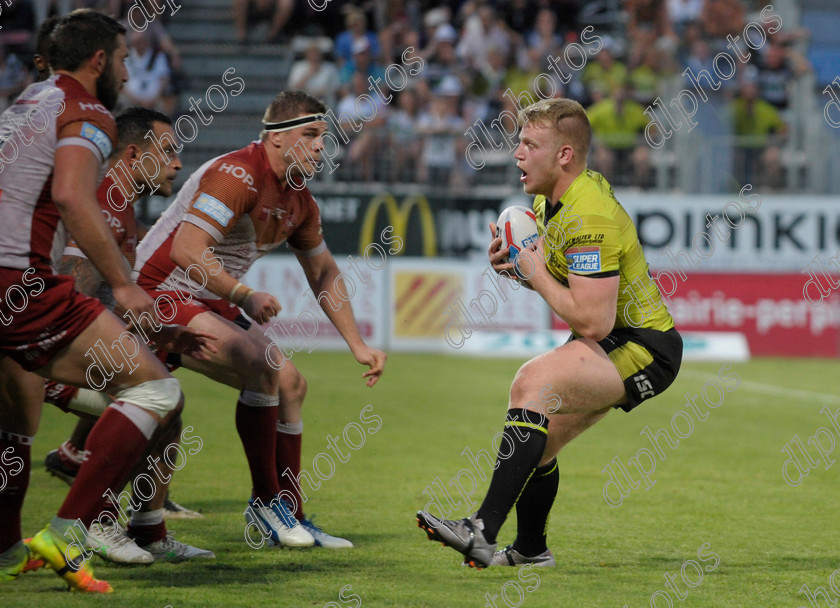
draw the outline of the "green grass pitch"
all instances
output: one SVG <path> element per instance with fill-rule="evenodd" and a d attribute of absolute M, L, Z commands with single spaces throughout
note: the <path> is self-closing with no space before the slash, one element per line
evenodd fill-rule
<path fill-rule="evenodd" d="M 311 472 L 313 458 L 323 451 L 335 462 L 335 475 L 309 496 L 306 508 L 327 531 L 352 539 L 357 548 L 345 551 L 252 549 L 245 543 L 243 515 L 251 483 L 234 423 L 235 392 L 187 371 L 178 372 L 187 398 L 185 421 L 203 441 L 202 450 L 188 458 L 172 487 L 173 498 L 206 514 L 203 520 L 169 522 L 178 539 L 216 551 L 216 561 L 123 568 L 93 558 L 97 575 L 115 586 L 112 596 L 92 597 L 62 592 L 63 584 L 50 570 L 30 573 L 0 587 L 0 607 L 105 606 L 154 608 L 287 606 L 292 607 L 598 607 L 810 607 L 801 587 L 829 589 L 829 576 L 840 567 L 840 534 L 837 523 L 837 484 L 840 468 L 819 464 L 794 488 L 782 479 L 783 448 L 796 434 L 804 443 L 823 426 L 822 445 L 838 438 L 821 407 L 839 408 L 836 361 L 763 359 L 731 366 L 741 383 L 716 409 L 699 408 L 706 420 L 693 419 L 693 431 L 673 449 L 661 442 L 665 459 L 658 458 L 647 489 L 643 482 L 613 508 L 604 501 L 605 468 L 618 456 L 624 464 L 650 442 L 639 432 L 669 427 L 676 411 L 689 411 L 684 398 L 718 376 L 720 363 L 687 363 L 669 391 L 628 414 L 616 411 L 570 444 L 560 455 L 560 487 L 550 522 L 549 543 L 558 561 L 555 569 L 496 568 L 479 571 L 461 567 L 458 553 L 429 542 L 415 524 L 414 513 L 430 500 L 423 492 L 438 476 L 445 484 L 471 465 L 462 450 L 491 450 L 492 436 L 501 429 L 509 384 L 521 360 L 392 354 L 380 385 L 368 390 L 350 353 L 298 354 L 293 360 L 307 378 L 303 467 Z M 24 514 L 24 531 L 31 535 L 48 521 L 65 495 L 65 484 L 47 475 L 41 464 L 45 454 L 67 436 L 75 419 L 45 405 L 41 429 L 33 447 L 34 468 Z M 360 414 L 368 404 L 367 417 L 380 416 L 382 425 L 356 451 L 342 446 L 347 462 L 341 463 L 328 448 L 326 434 L 359 440 Z M 516 531 L 513 512 L 498 540 L 510 543 Z M 678 416 L 676 426 L 685 436 L 688 422 Z M 488 482 L 479 482 L 475 500 L 480 500 Z M 329 474 L 329 461 L 319 458 L 321 473 Z M 454 487 L 449 489 L 453 500 L 464 499 Z M 814 447 L 806 445 L 813 460 L 818 458 Z M 676 576 L 668 588 L 666 575 Z"/>

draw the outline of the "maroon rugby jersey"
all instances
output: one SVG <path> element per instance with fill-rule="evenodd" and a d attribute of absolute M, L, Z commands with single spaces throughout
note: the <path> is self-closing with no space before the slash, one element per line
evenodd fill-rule
<path fill-rule="evenodd" d="M 47 80 L 30 85 L 10 108 L 0 116 L 0 217 L 0 267 L 19 269 L 38 268 L 40 272 L 54 270 L 65 246 L 66 232 L 51 196 L 55 151 L 67 145 L 86 148 L 95 154 L 101 165 L 102 178 L 116 138 L 116 125 L 112 114 L 76 80 L 66 75 L 54 75 Z"/>
<path fill-rule="evenodd" d="M 209 160 L 192 175 L 180 191 L 172 205 L 167 209 L 139 244 L 135 269 L 138 284 L 148 290 L 169 290 L 175 288 L 194 292 L 196 286 L 187 284 L 183 271 L 169 258 L 174 236 L 181 222 L 192 223 L 211 235 L 216 242 L 213 253 L 224 265 L 224 269 L 235 278 L 240 279 L 256 260 L 286 242 L 295 250 L 309 256 L 316 255 L 327 249 L 322 236 L 319 209 L 308 189 L 296 190 L 277 177 L 270 166 L 262 142 L 254 142 L 244 148 Z M 205 288 L 195 294 L 200 300 L 215 300 L 219 297 Z"/>

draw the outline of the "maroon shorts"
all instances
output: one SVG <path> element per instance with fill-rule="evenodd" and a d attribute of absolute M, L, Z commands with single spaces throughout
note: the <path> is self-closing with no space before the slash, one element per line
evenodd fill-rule
<path fill-rule="evenodd" d="M 239 308 L 225 300 L 200 300 L 194 297 L 190 299 L 182 299 L 179 291 L 163 291 L 147 290 L 148 294 L 155 300 L 155 307 L 159 320 L 169 324 L 177 324 L 187 326 L 191 320 L 199 314 L 206 312 L 214 312 L 227 320 L 232 321 L 240 315 Z"/>
<path fill-rule="evenodd" d="M 51 274 L 48 269 L 22 270 L 0 267 L 0 338 L 0 353 L 8 355 L 29 372 L 43 367 L 85 330 L 106 309 L 99 300 L 75 292 L 75 281 L 71 276 Z"/>
<path fill-rule="evenodd" d="M 238 307 L 222 299 L 214 300 L 201 300 L 194 298 L 187 300 L 180 297 L 178 291 L 160 291 L 148 290 L 148 294 L 155 299 L 155 305 L 158 316 L 162 321 L 187 326 L 192 319 L 199 314 L 206 312 L 213 312 L 226 319 L 235 323 L 247 331 L 251 324 L 241 313 Z M 181 355 L 158 350 L 155 355 L 165 365 L 170 372 L 181 367 Z"/>

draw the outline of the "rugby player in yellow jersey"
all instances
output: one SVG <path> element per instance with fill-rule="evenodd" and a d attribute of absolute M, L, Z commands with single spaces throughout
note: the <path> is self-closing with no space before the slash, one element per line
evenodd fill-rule
<path fill-rule="evenodd" d="M 516 266 L 526 285 L 539 293 L 551 307 L 573 329 L 569 342 L 530 360 L 519 369 L 512 383 L 503 439 L 488 492 L 476 514 L 461 520 L 443 520 L 423 511 L 417 512 L 418 523 L 433 540 L 440 541 L 464 554 L 471 566 L 532 564 L 536 566 L 553 566 L 556 562 L 546 543 L 546 524 L 558 487 L 559 475 L 556 457 L 561 448 L 616 407 L 628 412 L 645 400 L 661 393 L 675 380 L 683 354 L 681 339 L 650 275 L 633 223 L 614 196 L 611 186 L 601 175 L 585 167 L 592 133 L 584 109 L 576 101 L 557 98 L 538 101 L 519 112 L 520 142 L 514 155 L 525 192 L 535 195 L 534 206 L 541 237 L 536 246 L 517 255 Z M 514 543 L 496 552 L 496 536 L 514 504 L 517 512 L 517 535 Z M 495 271 L 506 274 L 514 270 L 498 238 L 493 238 L 488 253 Z"/>

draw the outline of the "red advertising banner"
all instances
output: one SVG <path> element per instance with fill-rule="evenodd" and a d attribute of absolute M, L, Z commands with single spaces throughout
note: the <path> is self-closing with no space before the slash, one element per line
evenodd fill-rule
<path fill-rule="evenodd" d="M 746 336 L 751 354 L 755 356 L 813 356 L 834 357 L 840 354 L 840 277 L 820 275 L 818 286 L 810 285 L 805 293 L 806 284 L 814 279 L 814 275 L 789 273 L 785 274 L 687 274 L 685 280 L 680 282 L 668 303 L 668 308 L 674 318 L 677 330 L 699 332 L 740 332 Z M 564 329 L 569 327 L 553 314 L 552 329 Z M 661 286 L 667 290 L 674 286 L 667 281 Z"/>

